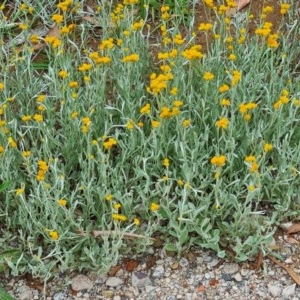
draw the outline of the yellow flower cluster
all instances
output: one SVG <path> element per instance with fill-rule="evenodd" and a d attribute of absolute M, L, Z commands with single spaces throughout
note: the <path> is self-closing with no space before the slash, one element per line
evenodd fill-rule
<path fill-rule="evenodd" d="M 259 28 L 255 30 L 255 34 L 259 36 L 266 37 L 271 33 L 271 29 L 273 25 L 273 24 L 269 22 L 265 22 L 262 27 L 263 28 Z"/>
<path fill-rule="evenodd" d="M 172 73 L 162 74 L 161 72 L 160 74 L 152 73 L 150 76 L 150 83 L 147 89 L 148 92 L 154 94 L 154 95 L 158 95 L 162 90 L 166 89 L 168 85 L 167 86 L 168 81 L 172 80 L 173 78 L 173 77 Z"/>
<path fill-rule="evenodd" d="M 57 8 L 61 9 L 63 11 L 67 11 L 68 7 L 72 4 L 72 0 L 67 0 L 60 2 L 57 4 Z"/>
<path fill-rule="evenodd" d="M 94 63 L 97 64 L 109 64 L 111 61 L 110 57 L 106 56 L 100 56 L 98 52 L 93 52 L 89 54 L 89 58 L 91 58 Z"/>
<path fill-rule="evenodd" d="M 109 150 L 113 147 L 117 145 L 117 141 L 113 138 L 109 138 L 107 139 L 103 142 L 103 146 L 105 150 Z"/>
<path fill-rule="evenodd" d="M 218 90 L 220 93 L 224 93 L 228 91 L 230 88 L 227 84 L 224 84 L 220 86 Z"/>
<path fill-rule="evenodd" d="M 143 114 L 150 114 L 151 110 L 151 105 L 148 103 L 146 104 L 140 109 L 140 113 Z"/>
<path fill-rule="evenodd" d="M 16 148 L 17 147 L 17 143 L 16 142 L 12 137 L 8 137 L 8 143 L 11 148 Z"/>
<path fill-rule="evenodd" d="M 126 221 L 127 219 L 127 217 L 125 215 L 121 214 L 114 213 L 113 215 L 112 213 L 112 217 L 114 221 Z"/>
<path fill-rule="evenodd" d="M 195 45 L 187 49 L 182 52 L 182 56 L 186 58 L 186 59 L 190 61 L 192 60 L 201 59 L 203 57 L 203 53 L 201 51 L 202 48 L 201 45 Z"/>
<path fill-rule="evenodd" d="M 58 24 L 62 23 L 64 19 L 63 15 L 58 14 L 54 14 L 51 18 L 53 22 L 54 21 L 57 25 Z"/>
<path fill-rule="evenodd" d="M 45 161 L 41 160 L 39 160 L 38 163 L 38 172 L 36 178 L 39 181 L 43 181 L 45 179 L 45 175 L 49 168 L 49 167 Z"/>
<path fill-rule="evenodd" d="M 214 8 L 214 4 L 213 0 L 204 0 L 204 3 L 210 8 Z"/>
<path fill-rule="evenodd" d="M 82 121 L 83 125 L 82 124 L 81 130 L 83 133 L 87 133 L 89 128 L 91 124 L 91 121 L 89 117 L 83 117 L 81 121 Z"/>
<path fill-rule="evenodd" d="M 276 110 L 280 108 L 283 105 L 288 103 L 289 101 L 289 97 L 288 99 L 289 93 L 289 91 L 287 90 L 283 90 L 281 93 L 281 94 L 278 100 L 274 103 L 274 107 Z"/>
<path fill-rule="evenodd" d="M 229 125 L 229 121 L 228 118 L 224 117 L 223 117 L 215 123 L 217 124 L 216 125 L 218 128 L 227 129 L 228 125 Z"/>
<path fill-rule="evenodd" d="M 124 7 L 123 4 L 119 3 L 115 8 L 111 14 L 110 15 L 111 19 L 114 24 L 116 24 L 121 20 L 124 18 L 124 14 L 123 11 Z"/>
<path fill-rule="evenodd" d="M 198 30 L 201 31 L 207 31 L 211 30 L 213 26 L 212 23 L 200 23 L 199 27 L 198 25 Z"/>
<path fill-rule="evenodd" d="M 67 34 L 70 33 L 74 28 L 75 30 L 75 24 L 71 24 L 67 26 L 63 26 L 61 27 L 59 32 L 63 35 L 63 34 Z"/>
<path fill-rule="evenodd" d="M 139 60 L 139 55 L 137 54 L 133 54 L 123 57 L 122 62 L 135 62 Z"/>
<path fill-rule="evenodd" d="M 162 6 L 161 9 L 161 16 L 162 20 L 166 20 L 170 18 L 170 14 L 169 13 L 170 7 L 168 6 Z"/>
<path fill-rule="evenodd" d="M 114 42 L 113 38 L 110 38 L 106 40 L 102 40 L 102 41 L 99 46 L 99 49 L 103 51 L 103 50 L 107 50 L 108 48 L 108 50 L 113 49 L 115 45 L 114 46 Z"/>
<path fill-rule="evenodd" d="M 249 165 L 249 172 L 252 173 L 257 173 L 259 168 L 259 166 L 257 162 L 256 161 L 256 157 L 252 155 L 250 155 L 245 157 L 245 163 L 246 161 Z"/>
<path fill-rule="evenodd" d="M 177 49 L 173 49 L 169 52 L 159 52 L 158 55 L 158 59 L 163 60 L 169 59 L 170 58 L 174 58 L 176 57 L 178 53 Z"/>
<path fill-rule="evenodd" d="M 136 31 L 142 28 L 144 24 L 144 20 L 142 19 L 138 22 L 136 22 L 131 25 L 131 29 L 134 31 Z"/>
<path fill-rule="evenodd" d="M 214 166 L 220 167 L 224 166 L 226 162 L 226 156 L 224 155 L 218 155 L 220 156 L 215 156 L 211 158 L 211 164 L 216 165 Z"/>
<path fill-rule="evenodd" d="M 243 116 L 246 121 L 247 121 L 251 120 L 251 116 L 250 111 L 251 111 L 256 108 L 257 108 L 258 104 L 253 102 L 249 102 L 247 103 L 243 103 L 239 105 L 239 110 L 240 112 Z"/>
<path fill-rule="evenodd" d="M 125 5 L 132 5 L 137 4 L 141 1 L 139 0 L 124 0 L 123 3 Z"/>
<path fill-rule="evenodd" d="M 241 72 L 240 72 L 236 70 L 234 70 L 232 76 L 231 85 L 233 86 L 237 85 L 237 84 L 241 79 Z"/>
<path fill-rule="evenodd" d="M 60 39 L 55 36 L 46 36 L 44 39 L 44 40 L 47 44 L 51 45 L 53 49 L 54 49 L 60 46 L 61 44 L 61 43 Z"/>
<path fill-rule="evenodd" d="M 289 9 L 291 5 L 286 3 L 282 3 L 280 6 L 280 13 L 283 15 L 285 15 Z"/>
<path fill-rule="evenodd" d="M 174 106 L 170 108 L 166 106 L 163 106 L 160 111 L 159 117 L 164 119 L 165 118 L 171 118 L 180 114 L 180 110 L 179 107 L 183 105 L 182 101 L 176 100 L 178 101 L 174 101 L 173 105 Z"/>
<path fill-rule="evenodd" d="M 78 67 L 78 70 L 82 72 L 88 71 L 92 68 L 92 64 L 84 63 L 82 65 Z"/>
<path fill-rule="evenodd" d="M 177 34 L 177 36 L 176 34 L 173 40 L 174 43 L 178 45 L 182 45 L 184 43 L 184 39 L 181 34 Z"/>

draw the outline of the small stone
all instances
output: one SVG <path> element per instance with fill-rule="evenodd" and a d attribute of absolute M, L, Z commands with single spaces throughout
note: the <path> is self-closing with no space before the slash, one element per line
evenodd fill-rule
<path fill-rule="evenodd" d="M 117 277 L 113 276 L 111 277 L 109 277 L 106 282 L 105 284 L 110 287 L 117 287 L 123 284 L 123 280 Z"/>
<path fill-rule="evenodd" d="M 233 274 L 237 272 L 238 272 L 239 268 L 238 264 L 234 263 L 230 263 L 232 264 L 226 264 L 224 268 L 224 272 L 228 274 Z"/>
<path fill-rule="evenodd" d="M 121 300 L 121 298 L 118 294 L 117 296 L 115 296 L 114 295 L 113 300 Z"/>
<path fill-rule="evenodd" d="M 32 290 L 30 289 L 26 289 L 28 290 L 24 290 L 23 292 L 19 294 L 19 298 L 17 299 L 22 300 L 32 300 L 33 296 Z"/>
<path fill-rule="evenodd" d="M 152 285 L 151 279 L 145 273 L 141 272 L 133 272 L 132 275 L 132 285 L 139 288 L 144 287 L 150 285 Z"/>
<path fill-rule="evenodd" d="M 104 290 L 103 292 L 102 290 L 102 295 L 106 300 L 106 298 L 110 299 L 113 298 L 114 294 L 114 292 L 110 290 Z"/>
<path fill-rule="evenodd" d="M 121 269 L 117 271 L 115 275 L 117 277 L 123 277 L 125 272 L 123 271 L 125 270 Z"/>
<path fill-rule="evenodd" d="M 281 288 L 277 285 L 273 284 L 269 283 L 271 284 L 268 284 L 268 290 L 270 294 L 274 297 L 279 297 L 281 293 Z"/>
<path fill-rule="evenodd" d="M 290 258 L 287 258 L 284 262 L 287 264 L 292 264 L 293 262 L 292 258 L 288 257 Z"/>
<path fill-rule="evenodd" d="M 231 281 L 232 279 L 231 275 L 227 274 L 223 274 L 222 277 L 224 280 L 225 281 Z"/>
<path fill-rule="evenodd" d="M 291 284 L 293 285 L 286 286 L 282 291 L 282 297 L 285 299 L 291 299 L 292 295 L 293 297 L 295 293 L 296 284 Z"/>
<path fill-rule="evenodd" d="M 239 272 L 235 274 L 234 277 L 234 278 L 237 282 L 241 282 L 242 281 L 242 277 L 240 273 Z"/>
<path fill-rule="evenodd" d="M 164 260 L 160 259 L 156 261 L 156 264 L 159 265 L 163 265 L 164 264 Z"/>
<path fill-rule="evenodd" d="M 210 262 L 209 262 L 208 266 L 211 268 L 215 267 L 219 262 L 219 259 L 214 259 Z"/>
<path fill-rule="evenodd" d="M 55 294 L 54 293 L 53 300 L 64 300 L 65 299 L 65 295 L 64 292 L 59 292 Z"/>
<path fill-rule="evenodd" d="M 280 228 L 286 231 L 290 228 L 288 227 L 290 227 L 294 224 L 291 222 L 284 222 L 286 223 L 281 223 L 279 226 Z"/>
<path fill-rule="evenodd" d="M 90 289 L 94 286 L 93 285 L 91 281 L 87 276 L 83 275 L 78 275 L 73 278 L 72 279 L 71 286 L 73 291 L 89 290 Z"/>
<path fill-rule="evenodd" d="M 249 274 L 249 270 L 245 269 L 241 269 L 241 271 L 240 272 L 243 277 L 245 277 Z"/>
<path fill-rule="evenodd" d="M 38 294 L 37 296 L 36 294 L 33 298 L 34 300 L 38 300 L 39 298 Z"/>
<path fill-rule="evenodd" d="M 163 276 L 165 271 L 163 265 L 158 265 L 153 271 L 152 276 L 156 278 L 159 278 Z"/>
<path fill-rule="evenodd" d="M 205 273 L 204 275 L 205 279 L 210 279 L 211 277 L 210 273 Z"/>
<path fill-rule="evenodd" d="M 174 262 L 170 265 L 170 266 L 172 270 L 174 270 L 178 269 L 179 265 L 180 264 L 176 261 Z"/>
<path fill-rule="evenodd" d="M 23 284 L 19 286 L 19 288 L 18 286 L 16 290 L 18 294 L 19 293 L 20 294 L 26 291 L 30 290 L 30 289 L 27 285 Z"/>
<path fill-rule="evenodd" d="M 179 262 L 179 264 L 181 267 L 185 267 L 188 266 L 189 262 L 188 261 L 185 257 L 182 257 Z"/>

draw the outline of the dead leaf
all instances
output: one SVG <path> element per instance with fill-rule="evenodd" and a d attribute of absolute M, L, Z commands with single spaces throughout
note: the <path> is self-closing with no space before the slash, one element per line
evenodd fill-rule
<path fill-rule="evenodd" d="M 128 272 L 133 272 L 135 268 L 137 268 L 139 264 L 140 263 L 136 260 L 132 259 L 124 258 L 122 262 L 124 269 Z"/>
<path fill-rule="evenodd" d="M 117 272 L 121 269 L 121 265 L 119 265 L 111 267 L 110 271 L 108 272 L 109 276 L 115 276 Z"/>
<path fill-rule="evenodd" d="M 296 223 L 292 225 L 288 228 L 287 233 L 287 234 L 291 234 L 295 233 L 300 232 L 300 223 Z"/>
<path fill-rule="evenodd" d="M 256 270 L 260 270 L 262 266 L 263 262 L 263 256 L 261 251 L 260 250 L 257 256 L 256 265 Z"/>
<path fill-rule="evenodd" d="M 51 28 L 50 29 L 47 34 L 47 36 L 53 36 L 59 39 L 61 37 L 59 28 L 57 24 L 55 25 Z"/>
<path fill-rule="evenodd" d="M 299 287 L 300 285 L 300 277 L 294 270 L 289 267 L 286 266 L 275 258 L 273 256 L 269 255 L 267 257 L 272 261 L 284 269 L 290 276 Z"/>
<path fill-rule="evenodd" d="M 92 230 L 91 233 L 94 237 L 97 237 L 107 235 L 105 236 L 113 235 L 117 234 L 121 236 L 121 238 L 133 239 L 142 238 L 146 238 L 145 236 L 132 233 L 125 232 L 111 231 L 106 231 Z M 153 238 L 149 238 L 150 240 L 154 240 Z"/>
<path fill-rule="evenodd" d="M 237 9 L 240 10 L 246 6 L 250 3 L 250 0 L 238 0 L 237 3 Z"/>
<path fill-rule="evenodd" d="M 236 2 L 237 6 L 233 8 L 228 8 L 226 11 L 226 16 L 229 17 L 233 16 L 235 14 L 240 10 L 242 9 L 250 3 L 250 0 L 236 0 Z"/>
<path fill-rule="evenodd" d="M 214 278 L 209 281 L 209 285 L 212 287 L 216 287 L 218 284 L 220 282 L 216 279 Z"/>
<path fill-rule="evenodd" d="M 148 270 L 152 268 L 155 264 L 157 260 L 157 257 L 155 255 L 151 255 L 147 257 L 146 263 L 146 267 Z"/>
<path fill-rule="evenodd" d="M 292 237 L 288 237 L 284 240 L 287 242 L 291 244 L 299 244 L 300 242 L 296 239 Z"/>
<path fill-rule="evenodd" d="M 204 285 L 200 285 L 199 287 L 198 285 L 197 291 L 200 292 L 204 292 L 206 289 Z"/>

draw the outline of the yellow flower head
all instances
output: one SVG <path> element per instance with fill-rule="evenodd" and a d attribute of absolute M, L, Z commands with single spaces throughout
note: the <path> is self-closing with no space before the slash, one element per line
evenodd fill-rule
<path fill-rule="evenodd" d="M 61 206 L 66 207 L 67 203 L 67 200 L 63 199 L 61 199 L 56 202 Z"/>
<path fill-rule="evenodd" d="M 157 211 L 160 207 L 160 205 L 156 203 L 152 202 L 150 205 L 150 211 Z"/>
<path fill-rule="evenodd" d="M 219 87 L 219 91 L 220 93 L 224 93 L 228 91 L 230 89 L 228 85 L 226 84 L 224 84 Z"/>
<path fill-rule="evenodd" d="M 113 199 L 113 195 L 111 194 L 109 194 L 105 196 L 105 200 L 107 201 L 111 201 Z"/>
<path fill-rule="evenodd" d="M 51 239 L 56 241 L 57 239 L 58 241 L 59 235 L 57 231 L 51 231 L 50 230 L 49 235 L 51 238 Z"/>
<path fill-rule="evenodd" d="M 211 164 L 216 165 L 214 166 L 220 167 L 224 166 L 226 162 L 226 156 L 224 155 L 220 155 L 218 156 L 214 156 L 211 160 Z"/>
<path fill-rule="evenodd" d="M 203 79 L 207 81 L 214 79 L 214 77 L 215 77 L 213 73 L 209 72 L 205 72 L 203 76 Z"/>
<path fill-rule="evenodd" d="M 162 161 L 163 166 L 168 167 L 169 167 L 170 163 L 169 159 L 168 158 L 164 158 L 163 163 Z"/>
<path fill-rule="evenodd" d="M 103 142 L 103 147 L 106 149 L 104 150 L 109 150 L 113 147 L 117 145 L 117 141 L 113 138 L 109 138 Z"/>
<path fill-rule="evenodd" d="M 267 152 L 271 151 L 273 149 L 273 145 L 269 143 L 265 143 L 263 147 L 264 151 Z"/>
<path fill-rule="evenodd" d="M 229 124 L 229 120 L 225 117 L 222 118 L 216 122 L 216 125 L 218 128 L 227 129 L 227 128 Z"/>

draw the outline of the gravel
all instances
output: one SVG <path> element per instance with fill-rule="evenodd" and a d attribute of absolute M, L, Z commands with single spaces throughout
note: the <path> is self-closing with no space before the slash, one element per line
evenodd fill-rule
<path fill-rule="evenodd" d="M 192 249 L 181 257 L 168 256 L 164 249 L 154 249 L 150 258 L 146 255 L 129 259 L 136 262 L 136 267 L 128 272 L 124 266 L 124 260 L 120 260 L 117 270 L 114 274 L 99 275 L 94 273 L 85 272 L 81 274 L 69 272 L 60 277 L 55 277 L 47 283 L 47 289 L 34 287 L 23 277 L 5 277 L 1 274 L 0 280 L 5 289 L 18 300 L 34 299 L 53 300 L 92 300 L 101 299 L 124 300 L 153 300 L 157 299 L 170 300 L 184 299 L 191 300 L 195 299 L 200 300 L 248 299 L 246 300 L 267 299 L 281 300 L 285 299 L 300 300 L 300 289 L 292 280 L 285 270 L 266 258 L 263 261 L 262 268 L 256 269 L 256 261 L 249 261 L 241 263 L 234 263 L 227 260 L 218 258 L 215 254 L 207 250 Z M 289 267 L 293 268 L 296 273 L 300 274 L 300 253 L 299 244 L 290 244 L 284 241 L 280 236 L 275 246 L 277 254 L 283 255 Z M 45 289 L 47 294 L 42 294 Z"/>

